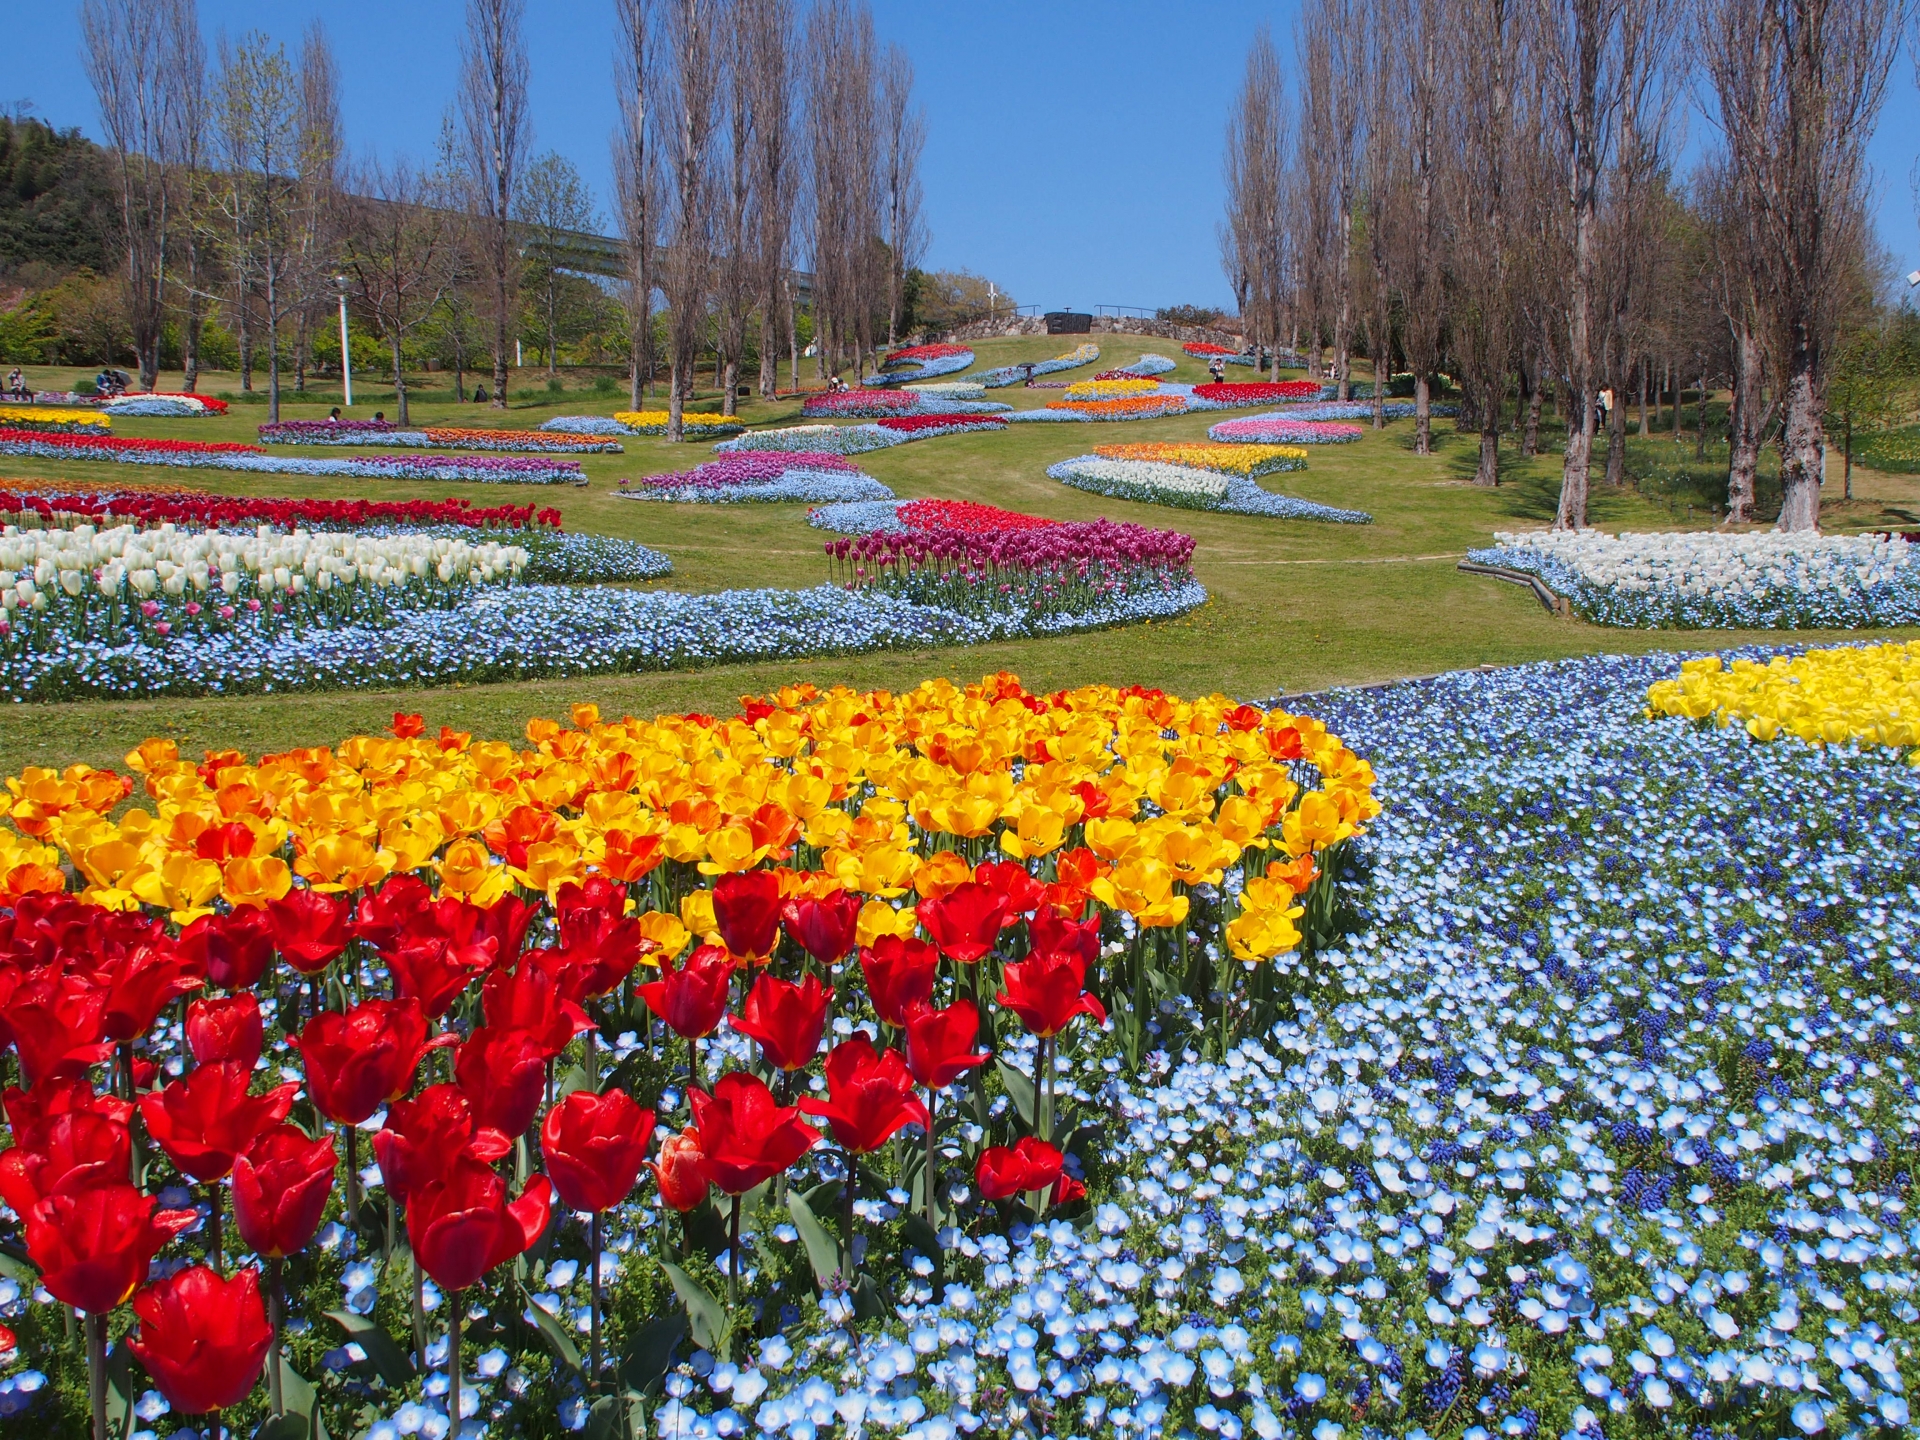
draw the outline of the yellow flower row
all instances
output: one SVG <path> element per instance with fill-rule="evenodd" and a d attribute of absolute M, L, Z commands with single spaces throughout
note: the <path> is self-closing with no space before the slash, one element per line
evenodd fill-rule
<path fill-rule="evenodd" d="M 1213 441 L 1120 443 L 1094 446 L 1094 453 L 1104 458 L 1165 463 L 1251 478 L 1277 468 L 1292 468 L 1307 461 L 1310 455 L 1304 447 L 1278 444 L 1238 444 Z"/>
<path fill-rule="evenodd" d="M 983 859 L 1013 858 L 1052 882 L 1060 855 L 1087 850 L 1071 869 L 1094 900 L 1154 927 L 1182 923 L 1191 885 L 1216 884 L 1237 864 L 1250 876 L 1229 941 L 1237 957 L 1254 961 L 1297 947 L 1295 896 L 1312 880 L 1314 855 L 1356 833 L 1378 812 L 1371 768 L 1315 720 L 1238 705 L 1221 695 L 1193 701 L 1097 686 L 1037 698 L 1004 674 L 964 688 L 936 680 L 904 694 L 787 688 L 723 720 L 697 714 L 605 721 L 591 704 L 573 707 L 571 727 L 543 719 L 528 724 L 526 748 L 456 733 L 354 737 L 339 745 L 250 759 L 234 751 L 186 761 L 171 741 L 148 740 L 127 761 L 144 779 L 145 801 L 110 820 L 133 782 L 107 771 L 31 769 L 7 781 L 14 834 L 0 843 L 0 895 L 57 888 L 62 854 L 84 881 L 83 897 L 111 908 L 162 907 L 183 923 L 216 903 L 263 904 L 287 893 L 296 876 L 321 891 L 356 892 L 404 871 L 437 878 L 439 891 L 486 905 L 515 890 L 551 896 L 598 873 L 653 897 L 644 924 L 668 953 L 713 928 L 703 891 L 672 896 L 708 878 L 774 864 L 789 890 L 862 895 L 861 935 L 913 930 L 910 894 L 942 895 Z M 1249 850 L 1281 856 L 1259 871 Z"/>
<path fill-rule="evenodd" d="M 1158 382 L 1148 379 L 1118 379 L 1114 380 L 1088 380 L 1070 384 L 1064 393 L 1067 400 L 1102 400 L 1155 394 L 1159 390 Z"/>
<path fill-rule="evenodd" d="M 1905 747 L 1920 746 L 1920 641 L 1863 647 L 1847 647 L 1810 651 L 1796 657 L 1779 656 L 1762 663 L 1737 658 L 1729 668 L 1717 656 L 1684 662 L 1678 678 L 1656 682 L 1648 692 L 1648 714 L 1713 720 L 1722 727 L 1739 721 L 1756 740 L 1772 740 L 1783 733 L 1813 744 L 1851 743 Z M 1908 757 L 1920 765 L 1920 748 Z"/>
<path fill-rule="evenodd" d="M 737 433 L 745 428 L 743 423 L 734 418 L 704 413 L 689 413 L 682 416 L 682 434 L 689 438 L 706 438 Z M 664 434 L 669 424 L 669 411 L 617 411 L 613 418 L 620 424 L 637 433 L 648 435 Z"/>
<path fill-rule="evenodd" d="M 110 417 L 101 413 L 40 406 L 0 406 L 0 427 L 19 426 L 73 430 L 87 429 L 104 433 L 110 429 Z"/>

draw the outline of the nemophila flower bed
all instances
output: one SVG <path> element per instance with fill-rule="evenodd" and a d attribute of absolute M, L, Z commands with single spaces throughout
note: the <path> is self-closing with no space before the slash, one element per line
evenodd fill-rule
<path fill-rule="evenodd" d="M 1845 629 L 1920 623 L 1920 567 L 1914 563 L 1914 547 L 1899 537 L 1876 535 L 1652 533 L 1612 535 L 1596 530 L 1495 534 L 1496 548 L 1469 552 L 1472 561 L 1533 574 L 1570 602 L 1576 614 L 1594 623 L 1639 628 Z"/>
<path fill-rule="evenodd" d="M 905 1318 L 936 1297 L 957 1314 L 1000 1285 L 999 1260 L 1029 1245 L 1036 1210 L 1067 1233 L 1114 1229 L 1113 1209 L 1089 1212 L 1102 1051 L 1153 1044 L 1158 1022 L 1110 1019 L 1093 991 L 1185 994 L 1188 925 L 1208 944 L 1260 948 L 1291 933 L 1288 900 L 1330 891 L 1319 860 L 1374 815 L 1370 770 L 1319 725 L 1225 701 L 1091 687 L 1038 698 L 1004 674 L 963 691 L 943 682 L 898 695 L 785 689 L 730 716 L 533 722 L 520 749 L 395 715 L 394 733 L 256 761 L 228 751 L 198 766 L 158 739 L 128 757 L 146 792 L 115 821 L 133 778 L 84 768 L 16 776 L 6 928 L 15 1163 L 0 1169 L 44 1291 L 13 1286 L 5 1305 L 46 1426 L 81 1420 L 87 1366 L 156 1423 L 214 1409 L 241 1434 L 273 1407 L 341 1433 L 444 1433 L 448 1413 L 504 1434 L 530 1423 L 688 1434 L 699 1412 L 736 1404 L 768 1430 L 837 1336 L 860 1346 L 850 1380 L 863 1417 L 894 1430 L 927 1414 Z M 971 1428 L 1004 1406 L 974 1384 L 973 1356 L 994 1353 L 967 1322 L 939 1346 L 963 1383 L 937 1403 Z M 1233 901 L 1191 909 L 1184 888 L 1265 865 Z M 241 799 L 250 807 L 210 845 L 200 817 Z M 126 1174 L 134 1124 L 150 1135 L 137 1187 Z M 1140 883 L 1155 865 L 1181 871 L 1179 895 Z M 38 1023 L 50 988 L 65 1002 L 58 1035 Z M 695 1398 L 694 1376 L 720 1380 L 720 1404 Z M 1139 807 L 1163 793 L 1176 811 L 1155 819 Z M 87 1347 L 57 1300 L 84 1310 Z M 62 858 L 86 878 L 63 896 Z M 248 1093 L 260 1059 L 274 1085 Z M 865 757 L 841 790 L 842 758 Z M 258 1384 L 268 1354 L 282 1385 Z"/>
<path fill-rule="evenodd" d="M 716 453 L 727 455 L 753 452 L 814 453 L 847 456 L 949 434 L 1004 428 L 1008 420 L 1021 418 L 1021 411 L 1006 415 L 898 415 L 859 425 L 807 425 L 749 432 L 714 446 Z"/>
<path fill-rule="evenodd" d="M 1004 413 L 1012 408 L 999 402 L 975 401 L 937 395 L 918 390 L 863 390 L 808 395 L 803 404 L 802 415 L 808 418 L 874 418 L 903 416 Z"/>
<path fill-rule="evenodd" d="M 1165 356 L 1150 353 L 1143 355 L 1132 364 L 1096 374 L 1094 380 L 1120 380 L 1150 378 L 1173 371 L 1177 363 Z"/>
<path fill-rule="evenodd" d="M 975 353 L 964 345 L 938 343 L 903 348 L 892 352 L 879 362 L 880 373 L 862 380 L 865 387 L 881 387 L 901 384 L 916 380 L 930 380 L 942 375 L 957 373 L 966 369 L 974 363 Z"/>
<path fill-rule="evenodd" d="M 583 585 L 642 581 L 662 578 L 674 572 L 670 557 L 637 542 L 621 538 L 542 527 L 512 533 L 512 543 L 526 553 L 526 565 L 516 578 L 526 585 Z M 440 525 L 370 525 L 361 532 L 372 536 L 395 535 L 420 535 L 451 539 L 471 538 L 471 532 L 458 522 Z"/>
<path fill-rule="evenodd" d="M 1000 388 L 1018 383 L 1036 376 L 1082 367 L 1097 361 L 1100 354 L 1099 346 L 1084 341 L 1065 354 L 1030 364 L 1019 364 L 999 367 L 983 372 L 977 378 L 986 388 Z"/>
<path fill-rule="evenodd" d="M 750 451 L 721 457 L 688 470 L 626 479 L 615 493 L 624 498 L 685 503 L 768 503 L 798 501 L 818 503 L 889 500 L 894 492 L 841 457 L 827 452 Z"/>
<path fill-rule="evenodd" d="M 1714 655 L 1682 663 L 1680 676 L 1652 684 L 1647 695 L 1648 712 L 1727 726 L 1739 724 L 1756 740 L 1771 741 L 1784 736 L 1815 745 L 1889 746 L 1906 750 L 1909 763 L 1920 764 L 1920 731 L 1920 641 L 1901 645 L 1853 646 L 1774 656 L 1763 662 L 1739 657 L 1729 664 Z"/>
<path fill-rule="evenodd" d="M 1300 446 L 1304 445 L 1352 443 L 1362 438 L 1366 431 L 1359 425 L 1336 421 L 1300 419 L 1277 414 L 1219 422 L 1209 428 L 1208 435 L 1212 441 L 1235 444 Z"/>
<path fill-rule="evenodd" d="M 1306 468 L 1308 456 L 1304 450 L 1290 445 L 1241 445 L 1207 441 L 1188 442 L 1146 442 L 1120 443 L 1096 446 L 1093 453 L 1102 459 L 1151 461 L 1251 478 L 1262 475 Z"/>
<path fill-rule="evenodd" d="M 1017 411 L 1006 418 L 1019 421 L 1074 420 L 1092 422 L 1119 422 L 1170 417 L 1187 412 L 1187 399 L 1179 394 L 1149 394 L 1123 395 L 1116 398 L 1079 400 L 1065 398 L 1049 402 L 1042 410 Z"/>
<path fill-rule="evenodd" d="M 946 399 L 975 400 L 982 398 L 986 387 L 976 380 L 960 381 L 941 381 L 906 384 L 903 388 L 906 392 Z"/>
<path fill-rule="evenodd" d="M 258 434 L 264 444 L 386 446 L 427 449 L 534 451 L 561 453 L 623 453 L 623 447 L 613 440 L 592 434 L 560 431 L 526 431 L 465 427 L 431 427 L 404 431 L 391 422 L 371 420 L 313 421 L 294 420 L 260 425 Z"/>
<path fill-rule="evenodd" d="M 225 415 L 229 409 L 228 402 L 207 396 L 162 392 L 121 395 L 105 401 L 101 407 L 106 414 L 127 417 L 182 418 Z"/>
<path fill-rule="evenodd" d="M 1139 594 L 1155 598 L 1185 594 L 1193 585 L 1191 536 L 1102 520 L 1038 525 L 919 528 L 910 521 L 899 531 L 877 530 L 826 544 L 836 580 L 855 590 L 877 590 L 972 616 L 984 616 L 1012 609 L 1038 621 L 1126 603 Z"/>
<path fill-rule="evenodd" d="M 106 415 L 96 412 L 82 412 L 43 406 L 0 405 L 0 426 L 13 430 L 103 434 L 110 430 L 110 421 Z"/>
<path fill-rule="evenodd" d="M 321 459 L 267 454 L 257 446 L 223 442 L 200 442 L 108 436 L 43 433 L 0 428 L 0 453 L 58 460 L 84 460 L 306 476 L 533 484 L 586 483 L 578 461 L 523 457 L 480 456 L 463 458 L 405 455 Z"/>
<path fill-rule="evenodd" d="M 697 440 L 737 434 L 745 429 L 744 423 L 732 418 L 713 414 L 687 412 L 682 416 L 682 439 Z M 615 413 L 614 420 L 630 434 L 654 436 L 666 435 L 669 422 L 669 411 L 623 411 Z"/>
<path fill-rule="evenodd" d="M 1293 380 L 1278 382 L 1245 382 L 1201 384 L 1192 388 L 1195 399 L 1213 406 L 1242 407 L 1316 399 L 1323 391 L 1319 382 L 1308 380 Z"/>
<path fill-rule="evenodd" d="M 1064 484 L 1094 493 L 1137 502 L 1216 512 L 1348 524 L 1370 524 L 1371 516 L 1365 512 L 1330 507 L 1266 491 L 1246 475 L 1146 459 L 1110 459 L 1096 454 L 1076 457 L 1049 465 L 1046 474 Z"/>

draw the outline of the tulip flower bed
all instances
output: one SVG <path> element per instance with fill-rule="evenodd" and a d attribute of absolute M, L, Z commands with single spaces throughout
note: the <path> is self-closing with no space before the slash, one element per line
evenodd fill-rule
<path fill-rule="evenodd" d="M 124 496 L 199 496 L 209 493 L 197 487 L 166 481 L 133 480 L 118 478 L 111 480 L 75 479 L 68 476 L 57 480 L 0 477 L 0 508 L 14 508 L 9 497 L 24 497 L 28 500 L 58 498 L 69 500 L 81 499 L 92 501 Z"/>
<path fill-rule="evenodd" d="M 16 524 L 55 523 L 66 525 L 112 518 L 132 520 L 143 526 L 176 525 L 214 527 L 264 522 L 277 528 L 307 527 L 363 529 L 374 525 L 449 526 L 520 531 L 561 527 L 559 510 L 507 504 L 477 509 L 465 498 L 451 497 L 441 501 L 381 501 L 229 496 L 181 487 L 148 489 L 133 485 L 88 491 L 61 479 L 0 483 L 0 516 L 12 515 Z"/>
<path fill-rule="evenodd" d="M 1135 596 L 1147 596 L 1157 612 L 1170 597 L 1186 609 L 1202 595 L 1191 573 L 1193 538 L 1180 533 L 1106 521 L 954 529 L 916 526 L 909 520 L 901 531 L 874 530 L 855 538 L 828 542 L 825 553 L 835 562 L 834 578 L 852 590 L 881 592 L 979 619 L 1011 609 L 1043 632 L 1052 621 L 1110 609 L 1122 614 Z"/>
<path fill-rule="evenodd" d="M 1191 357 L 1200 359 L 1235 358 L 1244 352 L 1209 342 L 1187 342 L 1182 345 L 1182 351 Z"/>
<path fill-rule="evenodd" d="M 906 384 L 903 388 L 906 392 L 953 400 L 977 400 L 983 398 L 986 387 L 977 380 L 961 381 L 942 381 Z"/>
<path fill-rule="evenodd" d="M 1292 405 L 1269 414 L 1220 422 L 1209 428 L 1209 438 L 1225 441 L 1250 441 L 1254 443 L 1336 443 L 1351 437 L 1335 427 L 1314 428 L 1318 422 L 1371 421 L 1374 412 L 1371 400 Z M 1382 406 L 1383 420 L 1413 419 L 1418 407 L 1409 401 L 1385 401 Z M 1434 418 L 1449 418 L 1457 414 L 1458 407 L 1450 402 L 1429 405 L 1429 414 Z"/>
<path fill-rule="evenodd" d="M 964 345 L 938 343 L 904 348 L 889 353 L 879 364 L 880 374 L 866 378 L 863 382 L 864 387 L 883 387 L 918 380 L 927 380 L 965 370 L 974 363 L 975 353 Z"/>
<path fill-rule="evenodd" d="M 829 453 L 751 451 L 727 455 L 685 471 L 625 479 L 615 493 L 622 498 L 688 503 L 721 504 L 802 501 L 817 503 L 888 500 L 894 495 L 890 489 L 839 456 Z"/>
<path fill-rule="evenodd" d="M 150 392 L 117 396 L 102 403 L 101 407 L 108 415 L 175 418 L 226 415 L 229 410 L 229 403 L 214 397 L 167 392 Z"/>
<path fill-rule="evenodd" d="M 1004 415 L 898 415 L 859 425 L 807 425 L 749 432 L 715 445 L 716 454 L 730 455 L 753 452 L 806 453 L 847 456 L 949 434 L 1004 428 L 1008 420 L 1023 418 L 1024 411 Z"/>
<path fill-rule="evenodd" d="M 1468 552 L 1471 561 L 1532 574 L 1569 601 L 1576 615 L 1593 623 L 1636 628 L 1852 629 L 1920 623 L 1920 565 L 1915 564 L 1915 548 L 1902 538 L 1878 535 L 1651 533 L 1613 536 L 1592 529 L 1569 532 L 1495 533 L 1495 548 Z"/>
<path fill-rule="evenodd" d="M 369 420 L 315 421 L 293 420 L 259 426 L 259 437 L 264 444 L 387 446 L 427 449 L 530 451 L 561 453 L 623 453 L 623 447 L 613 440 L 594 434 L 542 430 L 532 431 L 462 427 L 429 427 L 417 430 L 402 430 L 391 422 Z"/>
<path fill-rule="evenodd" d="M 1647 693 L 1649 714 L 1682 717 L 1723 727 L 1738 723 L 1757 741 L 1770 741 L 1785 735 L 1813 745 L 1889 746 L 1904 750 L 1909 763 L 1920 764 L 1920 718 L 1920 642 L 1871 646 L 1853 646 L 1774 656 L 1763 662 L 1739 657 L 1727 664 L 1717 655 L 1684 662 L 1679 677 L 1656 682 Z"/>
<path fill-rule="evenodd" d="M 1335 421 L 1305 420 L 1279 415 L 1270 415 L 1216 423 L 1207 431 L 1210 439 L 1217 442 L 1263 446 L 1276 445 L 1290 446 L 1349 443 L 1359 441 L 1366 431 L 1359 425 Z"/>
<path fill-rule="evenodd" d="M 1095 380 L 1121 380 L 1149 378 L 1170 372 L 1176 368 L 1176 364 L 1172 359 L 1158 354 L 1149 353 L 1143 355 L 1135 362 L 1130 365 L 1099 373 L 1094 376 Z"/>
<path fill-rule="evenodd" d="M 1069 401 L 1091 401 L 1116 399 L 1124 397 L 1149 396 L 1159 393 L 1159 384 L 1151 379 L 1139 378 L 1107 379 L 1096 378 L 1068 385 L 1064 398 Z"/>
<path fill-rule="evenodd" d="M 732 418 L 708 413 L 684 412 L 682 418 L 682 439 L 697 440 L 738 434 L 745 429 L 744 423 Z M 660 436 L 666 435 L 670 418 L 668 411 L 617 411 L 613 418 L 628 433 L 637 435 Z"/>
<path fill-rule="evenodd" d="M 1118 422 L 1169 417 L 1186 413 L 1189 404 L 1183 395 L 1157 393 L 1080 401 L 1066 398 L 1049 402 L 1045 409 L 1016 412 L 1006 418 L 1019 421 L 1065 421 Z"/>
<path fill-rule="evenodd" d="M 1262 475 L 1306 468 L 1308 456 L 1304 450 L 1290 445 L 1241 445 L 1207 441 L 1121 443 L 1096 446 L 1093 453 L 1103 459 L 1153 461 L 1251 478 Z"/>
<path fill-rule="evenodd" d="M 861 502 L 823 505 L 808 511 L 808 523 L 815 528 L 851 535 L 890 532 L 949 530 L 966 534 L 986 534 L 1018 529 L 1032 529 L 1061 523 L 1050 519 L 1005 510 L 999 507 L 972 502 L 923 499 Z"/>
<path fill-rule="evenodd" d="M 106 415 L 96 412 L 77 412 L 53 407 L 0 405 L 0 427 L 24 431 L 103 434 L 109 432 L 110 422 Z"/>
<path fill-rule="evenodd" d="M 1309 380 L 1292 380 L 1279 382 L 1247 382 L 1203 384 L 1193 387 L 1193 396 L 1209 405 L 1235 407 L 1313 400 L 1320 396 L 1323 388 L 1320 382 Z"/>
<path fill-rule="evenodd" d="M 1237 514 L 1349 524 L 1371 524 L 1371 516 L 1365 512 L 1335 508 L 1266 491 L 1247 475 L 1147 459 L 1109 459 L 1096 454 L 1076 457 L 1048 466 L 1047 475 L 1065 484 L 1097 494 L 1144 503 Z"/>
<path fill-rule="evenodd" d="M 803 403 L 802 414 L 808 418 L 873 418 L 905 416 L 1004 413 L 1012 408 L 1002 403 L 960 399 L 929 393 L 923 390 L 867 390 L 810 394 Z"/>
<path fill-rule="evenodd" d="M 1003 388 L 1033 377 L 1081 367 L 1096 362 L 1100 354 L 1099 347 L 1089 342 L 1083 342 L 1070 351 L 1056 357 L 1031 364 L 1021 364 L 998 367 L 981 373 L 976 379 L 986 388 Z"/>
<path fill-rule="evenodd" d="M 814 1340 L 851 1325 L 893 1360 L 860 1368 L 890 1411 L 916 1351 L 895 1339 L 891 1305 L 965 1304 L 1047 1212 L 1085 1219 L 1102 1049 L 1139 1067 L 1160 1030 L 1146 997 L 1219 1011 L 1193 1037 L 1225 1054 L 1239 1005 L 1279 1012 L 1214 951 L 1269 956 L 1297 944 L 1295 892 L 1332 895 L 1321 862 L 1376 814 L 1370 771 L 1320 725 L 1230 702 L 1091 688 L 1040 698 L 1001 675 L 963 691 L 941 682 L 901 695 L 782 691 L 734 716 L 533 723 L 524 751 L 395 716 L 394 734 L 256 761 L 229 751 L 197 766 L 159 739 L 128 756 L 145 794 L 115 821 L 132 779 L 85 768 L 16 776 L 3 931 L 13 1136 L 0 1184 L 31 1270 L 14 1258 L 0 1301 L 54 1427 L 110 1403 L 148 1420 L 211 1413 L 242 1434 L 269 1411 L 340 1434 L 446 1433 L 448 1414 L 506 1434 L 540 1420 L 682 1434 L 690 1350 L 748 1408 Z M 776 786 L 712 783 L 729 761 L 772 771 Z M 1112 1020 L 1091 985 L 1134 1002 Z M 69 897 L 56 859 L 73 864 L 85 888 Z"/>
<path fill-rule="evenodd" d="M 0 427 L 0 453 L 56 460 L 85 460 L 308 476 L 535 484 L 586 483 L 578 461 L 486 456 L 455 459 L 412 455 L 370 456 L 325 460 L 267 454 L 257 446 L 225 442 L 198 442 L 86 434 L 42 433 Z"/>

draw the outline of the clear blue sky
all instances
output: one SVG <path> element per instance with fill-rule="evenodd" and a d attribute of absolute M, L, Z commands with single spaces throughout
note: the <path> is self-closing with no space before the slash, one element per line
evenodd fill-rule
<path fill-rule="evenodd" d="M 903 45 L 914 61 L 931 132 L 923 171 L 933 238 L 929 268 L 970 268 L 994 280 L 1025 302 L 1047 307 L 1231 302 L 1218 260 L 1221 135 L 1248 40 L 1264 19 L 1289 56 L 1295 0 L 1262 5 L 1131 0 L 975 0 L 964 6 L 901 0 L 874 0 L 879 36 Z M 200 0 L 206 38 L 261 26 L 293 48 L 311 16 L 327 23 L 342 73 L 348 140 L 356 150 L 427 157 L 455 87 L 460 0 L 336 0 L 324 6 L 309 0 Z M 614 116 L 608 51 L 613 25 L 609 0 L 529 0 L 528 17 L 536 150 L 558 149 L 576 162 L 605 203 L 609 187 L 608 136 Z M 11 61 L 0 84 L 0 105 L 29 100 L 42 118 L 99 136 L 96 108 L 78 58 L 77 2 L 10 6 L 3 31 Z M 1909 171 L 1920 150 L 1920 104 L 1911 61 L 1900 57 L 1873 152 L 1881 238 L 1903 272 L 1920 264 Z M 1708 128 L 1696 114 L 1687 121 L 1696 144 Z"/>

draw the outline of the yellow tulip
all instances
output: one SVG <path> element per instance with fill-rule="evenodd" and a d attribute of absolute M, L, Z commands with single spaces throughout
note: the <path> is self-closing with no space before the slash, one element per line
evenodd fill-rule
<path fill-rule="evenodd" d="M 648 911 L 639 916 L 638 922 L 642 936 L 660 948 L 642 955 L 642 963 L 655 966 L 674 959 L 686 948 L 690 939 L 689 929 L 680 918 L 658 911 Z M 710 911 L 711 897 L 709 893 L 708 902 Z"/>
<path fill-rule="evenodd" d="M 310 881 L 316 889 L 331 892 L 363 889 L 376 883 L 388 873 L 392 852 L 380 853 L 364 838 L 356 834 L 335 832 L 318 836 L 294 863 L 296 872 Z"/>
<path fill-rule="evenodd" d="M 495 863 L 484 844 L 471 838 L 461 838 L 450 845 L 436 867 L 441 880 L 441 892 L 483 907 L 491 905 L 512 891 L 513 878 L 506 866 Z"/>
<path fill-rule="evenodd" d="M 291 888 L 292 874 L 286 863 L 275 854 L 230 858 L 222 868 L 222 896 L 233 906 L 263 906 L 286 895 Z"/>
<path fill-rule="evenodd" d="M 914 907 L 893 908 L 880 899 L 870 899 L 861 906 L 856 927 L 857 945 L 869 947 L 882 937 L 890 935 L 910 937 L 918 924 Z"/>

